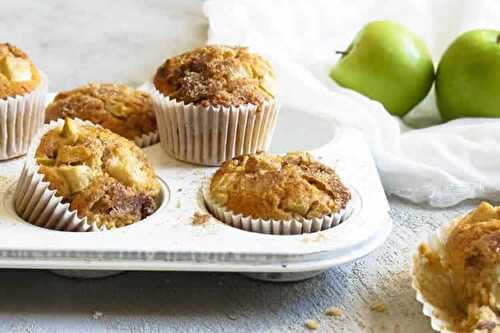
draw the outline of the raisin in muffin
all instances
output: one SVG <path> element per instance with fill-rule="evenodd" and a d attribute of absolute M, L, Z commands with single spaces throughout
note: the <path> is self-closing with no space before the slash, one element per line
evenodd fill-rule
<path fill-rule="evenodd" d="M 41 85 L 41 77 L 38 70 L 27 55 L 23 51 L 8 43 L 0 43 L 0 99 L 4 99 L 20 95 L 24 95 L 33 91 Z"/>
<path fill-rule="evenodd" d="M 242 47 L 219 46 L 211 45 L 190 51 L 169 59 L 158 69 L 154 78 L 154 85 L 162 94 L 178 101 L 182 101 L 186 104 L 192 103 L 207 106 L 238 106 L 244 104 L 260 105 L 264 102 L 274 98 L 276 92 L 274 75 L 270 64 L 266 60 Z"/>
<path fill-rule="evenodd" d="M 91 121 L 120 135 L 128 139 L 133 140 L 144 135 L 157 131 L 155 115 L 150 97 L 147 93 L 119 84 L 90 84 L 85 86 L 68 91 L 62 92 L 57 95 L 52 103 L 47 107 L 45 121 L 48 122 L 62 118 L 68 117 Z"/>
<path fill-rule="evenodd" d="M 311 219 L 319 218 L 336 213 L 344 209 L 351 196 L 349 190 L 340 180 L 333 169 L 313 159 L 309 153 L 295 152 L 281 156 L 277 156 L 261 153 L 241 156 L 225 162 L 211 179 L 208 196 L 214 202 L 235 214 L 240 214 L 257 219 L 272 220 Z"/>
<path fill-rule="evenodd" d="M 440 317 L 445 318 L 449 325 L 448 329 L 461 332 L 500 332 L 500 207 L 495 207 L 483 202 L 479 207 L 453 224 L 448 232 L 445 242 L 438 248 L 432 248 L 425 244 L 421 245 L 418 254 L 415 259 L 415 271 L 417 286 L 427 300 L 440 311 Z"/>
<path fill-rule="evenodd" d="M 142 150 L 130 141 L 106 129 L 86 124 L 80 124 L 67 117 L 63 127 L 50 130 L 42 138 L 35 154 L 36 161 L 39 166 L 39 173 L 43 174 L 44 178 L 62 199 L 70 204 L 70 209 L 77 211 L 79 217 L 86 218 L 89 223 L 94 223 L 99 227 L 105 226 L 107 229 L 125 226 L 136 222 L 152 214 L 158 208 L 160 193 L 160 186 L 153 169 Z"/>

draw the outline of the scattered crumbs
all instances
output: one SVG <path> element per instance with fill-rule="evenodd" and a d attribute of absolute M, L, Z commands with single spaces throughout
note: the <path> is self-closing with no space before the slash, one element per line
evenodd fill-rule
<path fill-rule="evenodd" d="M 305 321 L 305 327 L 311 330 L 315 330 L 319 328 L 320 326 L 318 322 L 316 320 L 310 319 Z"/>
<path fill-rule="evenodd" d="M 373 311 L 379 312 L 381 313 L 386 311 L 386 307 L 384 303 L 377 303 L 373 305 L 369 308 Z"/>
<path fill-rule="evenodd" d="M 92 315 L 93 319 L 97 320 L 101 318 L 103 315 L 103 313 L 99 311 L 95 310 Z"/>
<path fill-rule="evenodd" d="M 195 225 L 202 225 L 206 223 L 209 220 L 210 216 L 211 215 L 201 213 L 199 212 L 195 212 L 192 218 L 192 224 Z"/>
<path fill-rule="evenodd" d="M 329 316 L 339 317 L 343 315 L 343 313 L 342 309 L 333 306 L 326 309 L 325 314 Z"/>
<path fill-rule="evenodd" d="M 175 206 L 177 209 L 181 208 L 181 202 L 179 201 L 177 201 Z"/>
<path fill-rule="evenodd" d="M 235 317 L 237 316 L 231 315 L 226 316 L 231 320 L 235 321 L 236 320 L 239 318 Z"/>

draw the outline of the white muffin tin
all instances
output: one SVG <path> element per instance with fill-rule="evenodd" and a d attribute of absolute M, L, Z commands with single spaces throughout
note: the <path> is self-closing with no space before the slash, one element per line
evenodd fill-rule
<path fill-rule="evenodd" d="M 168 156 L 158 144 L 144 149 L 166 187 L 165 197 L 168 201 L 160 210 L 145 220 L 130 226 L 105 232 L 65 232 L 48 230 L 29 224 L 17 216 L 13 208 L 13 193 L 24 162 L 22 158 L 0 162 L 0 268 L 37 268 L 57 270 L 155 270 L 222 271 L 241 272 L 255 278 L 278 281 L 287 281 L 307 278 L 334 266 L 349 262 L 366 255 L 381 245 L 390 233 L 392 226 L 388 204 L 369 150 L 360 133 L 355 130 L 337 127 L 332 117 L 283 108 L 280 113 L 271 149 L 275 153 L 298 150 L 308 150 L 323 162 L 334 167 L 344 182 L 353 190 L 352 213 L 341 225 L 317 233 L 296 235 L 267 235 L 240 230 L 224 224 L 211 217 L 207 222 L 201 225 L 194 225 L 191 220 L 195 212 L 207 213 L 200 191 L 203 180 L 214 172 L 217 168 L 195 166 L 178 161 Z M 94 277 L 100 272 L 88 272 Z"/>

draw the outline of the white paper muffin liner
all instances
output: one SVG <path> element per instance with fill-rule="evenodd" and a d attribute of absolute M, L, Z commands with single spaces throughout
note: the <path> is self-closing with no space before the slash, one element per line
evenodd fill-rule
<path fill-rule="evenodd" d="M 264 151 L 268 149 L 275 127 L 279 109 L 279 103 L 275 100 L 267 102 L 260 106 L 258 111 L 257 106 L 248 104 L 237 107 L 206 107 L 178 102 L 167 97 L 157 90 L 152 82 L 146 84 L 144 88 L 151 94 L 157 119 L 161 146 L 169 154 L 175 158 L 186 162 L 203 165 L 216 166 L 227 160 L 239 155 Z"/>
<path fill-rule="evenodd" d="M 14 196 L 15 200 L 14 205 L 17 214 L 26 221 L 32 224 L 52 230 L 85 232 L 90 231 L 100 231 L 107 230 L 106 226 L 99 227 L 94 223 L 89 223 L 86 218 L 79 218 L 75 210 L 70 210 L 70 203 L 63 203 L 63 198 L 57 195 L 55 190 L 49 190 L 49 183 L 43 180 L 43 175 L 38 172 L 39 168 L 34 157 L 37 148 L 44 134 L 50 130 L 58 127 L 62 127 L 64 123 L 63 118 L 44 125 L 42 132 L 40 130 L 33 140 L 31 145 L 28 151 L 25 164 L 16 188 Z M 73 120 L 80 125 L 100 126 L 88 121 L 83 121 L 77 118 Z"/>
<path fill-rule="evenodd" d="M 158 131 L 154 131 L 135 138 L 134 141 L 139 148 L 144 148 L 150 146 L 159 142 L 159 133 Z"/>
<path fill-rule="evenodd" d="M 332 228 L 340 224 L 349 216 L 351 211 L 350 202 L 348 202 L 346 208 L 334 214 L 327 215 L 320 218 L 308 219 L 303 218 L 288 220 L 269 220 L 252 218 L 244 215 L 235 213 L 218 204 L 210 198 L 209 192 L 210 184 L 210 179 L 203 182 L 202 191 L 204 201 L 209 212 L 222 222 L 233 227 L 252 232 L 277 235 L 292 235 L 316 232 Z"/>
<path fill-rule="evenodd" d="M 0 100 L 0 160 L 4 160 L 24 155 L 27 151 L 33 138 L 39 129 L 43 127 L 45 115 L 45 102 L 48 86 L 48 82 L 44 74 L 40 72 L 41 81 L 39 87 L 30 93 Z"/>
<path fill-rule="evenodd" d="M 444 320 L 445 316 L 439 315 L 443 312 L 439 309 L 434 307 L 425 297 L 419 289 L 416 273 L 415 260 L 420 256 L 417 249 L 417 253 L 413 256 L 411 272 L 412 278 L 412 287 L 416 292 L 416 300 L 422 304 L 422 311 L 424 315 L 430 318 L 431 322 L 431 326 L 435 331 L 445 333 L 454 333 L 446 327 L 450 327 L 450 324 Z M 442 252 L 450 232 L 460 220 L 460 218 L 442 226 L 434 232 L 430 234 L 424 242 L 432 251 Z"/>

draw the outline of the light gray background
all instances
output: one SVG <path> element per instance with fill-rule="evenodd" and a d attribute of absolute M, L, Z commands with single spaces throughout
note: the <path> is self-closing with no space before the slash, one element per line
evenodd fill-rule
<path fill-rule="evenodd" d="M 322 327 L 317 332 L 430 332 L 429 320 L 421 314 L 421 307 L 415 300 L 408 272 L 410 258 L 418 240 L 441 224 L 470 209 L 473 203 L 467 203 L 445 210 L 422 208 L 390 197 L 395 228 L 387 243 L 381 248 L 365 258 L 304 282 L 284 284 L 275 284 L 253 281 L 236 274 L 165 272 L 132 272 L 100 280 L 77 280 L 59 277 L 43 271 L 0 270 L 0 332 L 293 332 L 304 332 L 304 320 L 317 319 Z M 0 40 L 12 42 L 28 52 L 36 64 L 49 75 L 51 91 L 66 89 L 89 82 L 121 82 L 136 85 L 144 81 L 166 57 L 204 43 L 208 24 L 202 13 L 200 1 L 167 0 L 145 1 L 105 1 L 99 0 L 71 1 L 2 0 L 0 8 Z M 346 312 L 339 320 L 325 316 L 323 311 L 330 306 L 339 306 Z M 388 309 L 384 313 L 370 312 L 370 306 L 382 301 Z"/>

